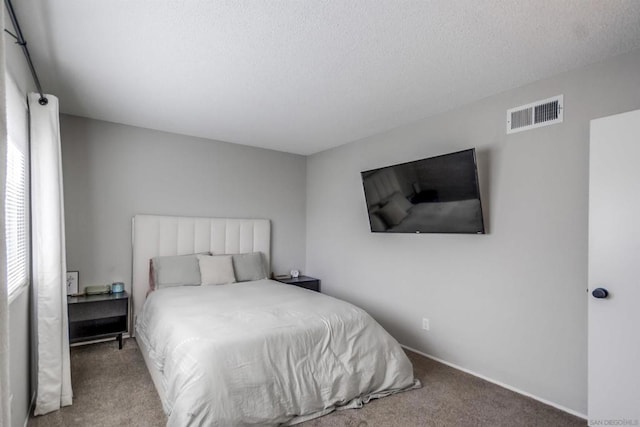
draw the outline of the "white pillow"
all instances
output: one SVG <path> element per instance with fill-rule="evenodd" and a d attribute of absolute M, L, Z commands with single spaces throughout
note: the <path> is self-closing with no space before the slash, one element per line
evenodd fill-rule
<path fill-rule="evenodd" d="M 198 255 L 198 260 L 200 268 L 201 280 L 202 285 L 219 285 L 232 283 L 236 282 L 233 268 L 232 257 L 230 256 L 214 256 Z"/>

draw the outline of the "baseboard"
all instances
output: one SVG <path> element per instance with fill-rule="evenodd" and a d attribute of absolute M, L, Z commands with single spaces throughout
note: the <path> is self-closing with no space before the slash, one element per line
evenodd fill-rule
<path fill-rule="evenodd" d="M 487 381 L 509 390 L 533 399 L 562 411 L 586 420 L 588 419 L 587 415 L 581 413 L 532 394 L 496 380 L 490 378 L 439 358 L 425 353 L 405 345 L 400 345 L 406 349 L 438 362 Z"/>

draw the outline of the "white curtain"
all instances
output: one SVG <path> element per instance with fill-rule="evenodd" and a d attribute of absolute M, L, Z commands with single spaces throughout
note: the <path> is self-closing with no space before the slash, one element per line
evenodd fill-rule
<path fill-rule="evenodd" d="M 37 340 L 37 389 L 35 415 L 51 412 L 72 403 L 66 288 L 66 260 L 61 153 L 59 125 L 58 98 L 47 94 L 48 104 L 43 106 L 39 104 L 40 95 L 32 92 L 29 96 L 31 160 L 31 188 L 33 283 L 35 291 L 35 300 Z"/>
<path fill-rule="evenodd" d="M 6 111 L 5 80 L 5 66 L 4 43 L 0 43 L 0 136 L 0 242 L 0 282 L 0 426 L 10 426 L 10 418 L 9 361 L 9 314 L 6 266 L 5 211 L 6 167 L 7 141 Z M 0 22 L 4 22 L 4 8 L 0 6 Z"/>

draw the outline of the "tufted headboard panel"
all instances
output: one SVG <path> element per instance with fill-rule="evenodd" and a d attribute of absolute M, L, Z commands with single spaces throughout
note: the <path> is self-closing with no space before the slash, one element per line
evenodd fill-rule
<path fill-rule="evenodd" d="M 215 255 L 255 252 L 262 252 L 265 256 L 268 272 L 270 272 L 270 221 L 266 219 L 215 218 L 144 215 L 137 215 L 133 218 L 132 231 L 133 259 L 132 274 L 132 316 L 133 326 L 130 331 L 134 333 L 136 316 L 142 309 L 149 286 L 149 260 L 157 256 L 179 255 L 203 252 L 210 252 Z"/>

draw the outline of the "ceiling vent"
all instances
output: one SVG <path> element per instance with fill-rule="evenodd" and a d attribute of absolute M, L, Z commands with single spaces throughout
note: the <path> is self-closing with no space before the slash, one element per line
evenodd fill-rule
<path fill-rule="evenodd" d="M 563 122 L 563 95 L 553 97 L 507 110 L 507 134 L 515 133 L 540 127 Z"/>

